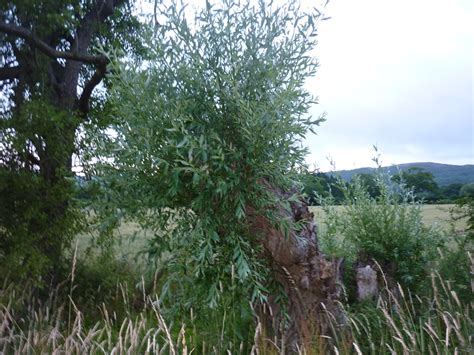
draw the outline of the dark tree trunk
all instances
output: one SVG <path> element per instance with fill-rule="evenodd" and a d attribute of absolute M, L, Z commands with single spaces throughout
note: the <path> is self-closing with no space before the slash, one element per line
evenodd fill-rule
<path fill-rule="evenodd" d="M 51 27 L 49 33 L 37 34 L 36 27 L 42 28 L 48 24 L 42 23 L 38 26 L 25 14 L 20 13 L 17 20 L 8 17 L 8 13 L 0 18 L 0 33 L 8 42 L 12 49 L 8 56 L 18 65 L 9 67 L 0 67 L 0 79 L 9 82 L 15 92 L 12 96 L 12 110 L 14 115 L 22 115 L 21 109 L 28 101 L 27 97 L 39 97 L 57 111 L 57 117 L 49 117 L 47 113 L 41 117 L 30 120 L 31 127 L 14 126 L 14 119 L 11 128 L 24 134 L 27 154 L 18 166 L 33 177 L 39 174 L 43 183 L 42 187 L 33 193 L 42 196 L 39 215 L 46 216 L 47 222 L 32 222 L 30 228 L 31 234 L 37 236 L 35 247 L 49 260 L 51 265 L 58 265 L 67 239 L 64 235 L 67 228 L 71 235 L 70 221 L 66 221 L 72 192 L 72 185 L 68 178 L 72 176 L 72 157 L 76 150 L 75 144 L 76 132 L 82 121 L 87 117 L 90 107 L 90 99 L 93 91 L 105 75 L 108 60 L 105 56 L 88 54 L 91 44 L 99 29 L 118 7 L 124 4 L 126 0 L 95 0 L 84 6 L 85 13 L 74 29 L 65 30 Z M 81 92 L 77 93 L 83 65 L 92 65 L 95 71 L 84 78 Z M 58 50 L 64 43 L 68 43 L 68 50 Z M 44 227 L 40 229 L 34 227 L 38 224 Z"/>
<path fill-rule="evenodd" d="M 292 352 L 314 346 L 314 342 L 322 341 L 321 335 L 331 335 L 331 319 L 336 320 L 335 326 L 343 326 L 345 322 L 344 314 L 339 302 L 342 290 L 342 259 L 327 259 L 319 249 L 313 213 L 309 211 L 306 201 L 301 199 L 297 202 L 292 202 L 290 209 L 280 206 L 278 215 L 283 219 L 287 219 L 300 228 L 290 231 L 287 235 L 276 227 L 269 219 L 256 213 L 253 208 L 248 209 L 253 228 L 259 236 L 267 258 L 277 281 L 281 283 L 288 298 L 288 309 L 289 323 L 281 329 L 281 316 L 278 307 L 271 297 L 262 316 L 263 323 L 270 328 L 265 331 L 283 338 L 286 350 Z M 286 198 L 291 195 L 271 186 L 268 187 L 281 198 Z"/>

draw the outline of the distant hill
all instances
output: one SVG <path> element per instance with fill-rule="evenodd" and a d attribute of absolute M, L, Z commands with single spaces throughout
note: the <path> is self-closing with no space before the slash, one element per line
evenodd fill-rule
<path fill-rule="evenodd" d="M 425 162 L 419 162 L 415 163 L 411 163 L 396 165 L 382 168 L 384 169 L 388 169 L 393 176 L 400 170 L 402 171 L 414 167 L 421 168 L 433 174 L 435 180 L 439 186 L 444 186 L 456 183 L 466 184 L 469 183 L 474 183 L 474 165 L 454 165 Z M 349 181 L 354 174 L 366 173 L 370 174 L 375 172 L 375 168 L 366 168 L 361 168 L 350 170 L 346 170 L 336 171 L 344 180 Z"/>

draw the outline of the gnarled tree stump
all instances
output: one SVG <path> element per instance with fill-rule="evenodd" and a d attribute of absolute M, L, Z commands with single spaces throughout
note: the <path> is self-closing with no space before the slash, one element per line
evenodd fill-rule
<path fill-rule="evenodd" d="M 278 211 L 280 218 L 288 219 L 300 228 L 290 231 L 287 235 L 276 227 L 268 218 L 257 214 L 253 208 L 248 208 L 248 214 L 253 229 L 258 236 L 276 279 L 283 286 L 288 298 L 288 314 L 290 320 L 283 329 L 279 329 L 280 325 L 278 306 L 270 299 L 266 316 L 271 318 L 264 321 L 267 327 L 272 326 L 271 332 L 283 337 L 286 349 L 292 351 L 304 348 L 309 348 L 319 335 L 331 335 L 329 311 L 339 324 L 344 324 L 345 320 L 342 308 L 339 302 L 342 290 L 342 259 L 327 259 L 319 249 L 313 213 L 309 211 L 307 203 L 302 198 L 296 202 L 292 202 L 290 208 L 280 207 Z M 292 193 L 267 185 L 281 199 L 287 199 Z"/>

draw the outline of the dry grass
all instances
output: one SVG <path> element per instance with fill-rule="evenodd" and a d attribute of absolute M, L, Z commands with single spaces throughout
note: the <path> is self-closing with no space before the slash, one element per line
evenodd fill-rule
<path fill-rule="evenodd" d="M 116 233 L 117 238 L 120 242 L 115 247 L 115 255 L 120 259 L 130 259 L 135 257 L 139 251 L 143 250 L 146 245 L 148 240 L 152 237 L 151 233 L 140 229 L 137 223 L 130 222 L 124 222 L 120 227 Z M 459 233 L 466 229 L 466 220 L 460 220 L 453 223 L 450 212 L 455 205 L 422 205 L 422 211 L 423 219 L 426 225 L 430 226 L 436 224 L 446 231 L 450 231 L 454 226 L 454 230 Z M 318 225 L 322 227 L 325 217 L 325 213 L 321 207 L 315 206 L 310 209 L 315 215 L 315 219 Z M 87 234 L 78 235 L 79 250 L 83 252 L 92 240 L 92 236 Z M 338 206 L 335 210 L 341 210 L 343 206 Z"/>
<path fill-rule="evenodd" d="M 17 288 L 13 283 L 0 289 L 0 354 L 38 353 L 43 354 L 75 353 L 122 354 L 234 354 L 243 353 L 244 348 L 251 349 L 252 354 L 283 354 L 282 341 L 267 338 L 261 324 L 256 324 L 254 336 L 245 345 L 228 343 L 212 344 L 206 339 L 206 335 L 196 334 L 192 315 L 185 324 L 170 324 L 162 312 L 156 299 L 157 295 L 148 295 L 143 292 L 143 307 L 137 312 L 120 317 L 106 304 L 97 305 L 93 312 L 100 313 L 99 321 L 88 325 L 83 314 L 92 311 L 79 309 L 74 301 L 74 295 L 71 290 L 69 302 L 58 304 L 56 293 L 52 292 L 48 302 L 36 303 L 29 287 Z M 460 301 L 459 297 L 441 275 L 432 273 L 431 297 L 417 297 L 400 288 L 394 296 L 394 290 L 385 289 L 377 304 L 355 309 L 347 309 L 347 331 L 337 333 L 332 337 L 315 340 L 315 347 L 299 353 L 304 354 L 467 354 L 473 353 L 474 322 L 472 317 L 474 304 Z M 142 247 L 149 236 L 139 231 L 136 225 L 124 223 L 119 232 L 125 238 L 117 255 L 121 257 L 129 257 Z M 446 230 L 450 229 L 450 210 L 453 205 L 427 205 L 422 207 L 425 224 L 437 223 Z M 324 214 L 321 208 L 313 207 L 317 221 L 323 220 Z M 455 225 L 455 230 L 464 230 L 466 224 L 462 220 Z M 131 304 L 126 292 L 122 292 L 124 304 Z M 89 236 L 81 236 L 78 243 L 87 243 Z M 73 289 L 74 277 L 72 272 L 69 288 Z M 138 232 L 132 244 L 127 240 Z M 474 275 L 474 261 L 471 255 L 472 273 Z M 20 306 L 21 302 L 26 303 L 28 307 Z"/>
<path fill-rule="evenodd" d="M 102 316 L 100 321 L 93 325 L 86 325 L 82 314 L 71 297 L 68 304 L 57 304 L 56 293 L 52 293 L 48 301 L 42 304 L 34 302 L 28 288 L 23 288 L 20 294 L 12 284 L 5 287 L 0 291 L 0 299 L 4 301 L 0 306 L 0 354 L 38 353 L 43 354 L 82 354 L 86 353 L 109 354 L 189 354 L 193 353 L 220 354 L 231 354 L 242 353 L 243 345 L 230 344 L 218 347 L 204 342 L 196 343 L 192 324 L 174 327 L 165 320 L 156 299 L 144 294 L 144 307 L 138 314 L 120 319 L 103 304 L 96 307 Z M 364 354 L 465 354 L 472 353 L 473 321 L 471 317 L 473 305 L 463 304 L 440 275 L 432 274 L 432 297 L 420 298 L 400 289 L 395 293 L 386 289 L 375 307 L 371 307 L 369 312 L 348 310 L 346 330 L 338 332 L 334 337 L 315 339 L 314 347 L 298 352 L 302 354 Z M 251 354 L 283 354 L 279 341 L 267 339 L 261 324 L 257 324 L 254 337 L 247 340 Z M 24 314 L 20 315 L 16 308 L 20 299 L 32 302 Z M 75 316 L 66 322 L 64 312 L 70 306 Z M 321 347 L 321 339 L 326 345 Z M 124 298 L 123 303 L 130 302 Z"/>

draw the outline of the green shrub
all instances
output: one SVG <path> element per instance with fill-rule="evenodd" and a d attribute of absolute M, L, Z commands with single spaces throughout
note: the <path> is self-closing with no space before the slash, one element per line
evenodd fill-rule
<path fill-rule="evenodd" d="M 473 295 L 472 293 L 471 278 L 472 280 L 471 268 L 474 261 L 473 256 L 473 246 L 467 234 L 463 234 L 452 238 L 450 241 L 451 247 L 447 248 L 439 249 L 439 257 L 436 261 L 435 268 L 439 274 L 443 276 L 443 277 L 450 286 L 457 294 L 462 301 L 467 302 L 471 300 Z"/>
<path fill-rule="evenodd" d="M 447 240 L 446 247 L 439 250 L 439 256 L 435 265 L 436 269 L 450 285 L 451 288 L 456 292 L 460 299 L 466 302 L 470 301 L 472 297 L 472 285 L 471 287 L 472 272 L 471 268 L 474 261 L 474 199 L 467 196 L 459 200 L 451 212 L 452 214 L 452 221 L 465 220 L 467 224 L 465 231 L 459 232 L 453 227 L 450 236 Z"/>
<path fill-rule="evenodd" d="M 459 195 L 462 197 L 473 200 L 474 198 L 474 183 L 469 183 L 471 184 L 466 184 L 462 186 L 459 192 Z"/>
<path fill-rule="evenodd" d="M 67 202 L 72 191 L 72 186 L 69 180 L 65 178 L 52 186 L 39 174 L 1 167 L 0 172 L 0 273 L 0 281 L 7 275 L 12 279 L 28 278 L 39 286 L 43 286 L 51 281 L 53 276 L 57 281 L 67 273 L 64 255 L 65 249 L 69 248 L 71 240 L 82 227 L 84 222 L 81 214 L 72 204 Z"/>
<path fill-rule="evenodd" d="M 128 260 L 118 260 L 113 257 L 103 256 L 93 257 L 89 260 L 78 260 L 74 270 L 73 289 L 72 295 L 76 304 L 86 309 L 92 309 L 104 303 L 116 312 L 131 312 L 133 305 L 128 305 L 132 308 L 127 309 L 122 307 L 124 296 L 128 299 L 134 300 L 141 297 L 144 288 L 146 289 L 148 285 L 147 280 L 140 278 L 140 270 L 136 267 Z M 139 300 L 134 306 L 138 306 Z"/>
<path fill-rule="evenodd" d="M 380 172 L 376 175 L 375 183 L 381 194 L 375 197 L 368 192 L 368 188 L 357 175 L 349 185 L 340 184 L 345 194 L 345 202 L 342 209 L 336 209 L 330 206 L 331 200 L 327 201 L 324 208 L 327 215 L 324 232 L 321 236 L 322 246 L 328 253 L 346 257 L 349 262 L 370 262 L 374 260 L 382 267 L 383 271 L 392 277 L 403 286 L 413 289 L 418 287 L 426 276 L 430 261 L 434 258 L 437 247 L 442 245 L 443 239 L 440 232 L 433 227 L 428 227 L 423 224 L 421 212 L 421 205 L 415 201 L 413 193 L 402 186 L 390 182 L 390 177 Z"/>
<path fill-rule="evenodd" d="M 280 6 L 268 4 L 264 1 L 256 3 L 227 1 L 220 3 L 211 1 L 199 11 L 190 25 L 181 4 L 161 5 L 156 8 L 164 22 L 152 36 L 143 39 L 150 47 L 150 61 L 146 63 L 124 61 L 115 67 L 110 102 L 111 123 L 90 140 L 98 144 L 90 174 L 101 176 L 104 185 L 109 187 L 108 199 L 116 204 L 111 214 L 123 213 L 154 233 L 148 252 L 151 258 L 159 259 L 166 253 L 172 253 L 169 285 L 180 285 L 192 279 L 191 298 L 177 297 L 174 292 L 169 296 L 176 303 L 207 303 L 211 309 L 221 301 L 232 277 L 238 280 L 240 292 L 249 300 L 265 300 L 268 293 L 267 285 L 272 277 L 271 271 L 262 259 L 261 242 L 252 227 L 250 213 L 267 217 L 282 229 L 288 226 L 288 220 L 279 218 L 277 210 L 282 204 L 289 206 L 288 198 L 269 191 L 269 185 L 289 191 L 294 183 L 293 178 L 303 165 L 307 150 L 300 144 L 306 135 L 325 119 L 307 117 L 307 112 L 315 100 L 305 90 L 304 81 L 316 72 L 317 62 L 309 55 L 315 44 L 317 13 L 302 13 L 296 3 L 291 1 Z M 163 288 L 163 295 L 172 288 Z"/>

